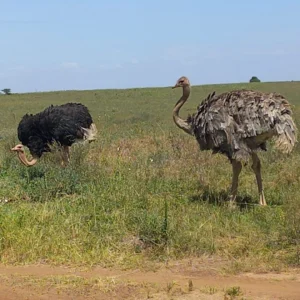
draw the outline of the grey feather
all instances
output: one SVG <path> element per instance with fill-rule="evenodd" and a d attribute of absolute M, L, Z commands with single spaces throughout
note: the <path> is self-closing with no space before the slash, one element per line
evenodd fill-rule
<path fill-rule="evenodd" d="M 216 153 L 218 152 L 226 154 L 230 160 L 234 159 L 239 160 L 248 160 L 252 151 L 261 150 L 266 150 L 266 141 L 273 137 L 277 141 L 275 144 L 278 149 L 284 152 L 290 152 L 293 148 L 297 140 L 297 131 L 295 123 L 291 117 L 292 113 L 289 103 L 282 95 L 275 93 L 264 93 L 259 91 L 245 90 L 237 90 L 217 95 L 214 93 L 210 94 L 198 107 L 196 113 L 189 117 L 187 121 L 190 125 L 202 151 L 210 149 Z"/>

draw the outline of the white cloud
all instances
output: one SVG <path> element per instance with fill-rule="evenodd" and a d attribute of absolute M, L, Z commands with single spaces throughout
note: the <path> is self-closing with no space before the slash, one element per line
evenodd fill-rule
<path fill-rule="evenodd" d="M 292 52 L 287 51 L 283 49 L 275 49 L 273 50 L 249 50 L 244 52 L 244 55 L 255 56 L 259 56 L 263 55 L 270 56 L 276 56 L 292 54 Z"/>
<path fill-rule="evenodd" d="M 7 70 L 9 71 L 21 71 L 25 69 L 26 68 L 22 65 L 18 66 L 11 67 Z"/>
<path fill-rule="evenodd" d="M 79 64 L 75 62 L 63 62 L 61 65 L 62 68 L 69 69 L 75 69 L 79 68 Z"/>
<path fill-rule="evenodd" d="M 136 58 L 132 58 L 131 61 L 132 64 L 138 64 L 139 62 Z"/>
<path fill-rule="evenodd" d="M 121 64 L 117 63 L 115 64 L 103 64 L 99 66 L 100 69 L 107 70 L 112 70 L 124 68 L 123 67 Z"/>
<path fill-rule="evenodd" d="M 174 47 L 169 47 L 165 49 L 163 49 L 162 57 L 161 58 L 165 60 L 171 60 L 188 59 L 196 57 L 203 54 L 198 48 L 199 47 L 187 46 L 172 46 Z"/>
<path fill-rule="evenodd" d="M 195 66 L 201 61 L 208 59 L 218 59 L 227 55 L 222 51 L 217 51 L 208 47 L 202 49 L 196 46 L 190 46 L 178 46 L 170 47 L 163 49 L 162 54 L 160 58 L 165 61 L 170 61 L 178 63 L 185 66 Z"/>
<path fill-rule="evenodd" d="M 26 68 L 22 65 L 18 65 L 20 66 L 13 66 L 0 70 L 5 72 L 1 72 L 0 75 L 1 78 L 5 78 L 12 77 L 16 75 L 23 75 L 25 73 L 30 73 L 31 70 Z"/>

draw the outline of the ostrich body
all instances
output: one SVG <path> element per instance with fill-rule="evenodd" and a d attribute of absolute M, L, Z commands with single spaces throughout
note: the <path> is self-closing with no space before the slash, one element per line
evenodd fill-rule
<path fill-rule="evenodd" d="M 214 93 L 210 94 L 197 108 L 197 112 L 190 116 L 185 120 L 179 117 L 179 111 L 189 97 L 191 88 L 188 78 L 183 76 L 177 82 L 173 88 L 182 87 L 183 91 L 182 97 L 178 101 L 173 110 L 173 119 L 176 125 L 187 133 L 194 136 L 199 144 L 201 150 L 211 150 L 215 153 L 221 153 L 227 156 L 231 163 L 233 173 L 230 199 L 230 203 L 234 204 L 236 198 L 238 186 L 238 178 L 242 168 L 242 163 L 247 161 L 251 158 L 253 163 L 252 168 L 255 174 L 258 187 L 259 197 L 259 203 L 266 206 L 266 201 L 264 196 L 261 173 L 261 163 L 256 151 L 262 150 L 266 151 L 266 142 L 272 138 L 275 138 L 275 147 L 285 153 L 291 152 L 297 140 L 297 128 L 291 116 L 292 112 L 289 103 L 282 95 L 275 93 L 264 93 L 259 91 L 247 90 L 237 90 L 217 95 Z"/>
<path fill-rule="evenodd" d="M 79 103 L 69 103 L 55 106 L 52 105 L 43 111 L 33 115 L 24 115 L 18 126 L 18 137 L 22 144 L 17 145 L 10 150 L 16 151 L 21 162 L 26 166 L 31 166 L 35 164 L 44 152 L 51 152 L 50 146 L 55 142 L 61 146 L 63 151 L 63 165 L 67 164 L 69 160 L 69 148 L 72 144 L 81 140 L 91 142 L 96 139 L 97 129 L 87 108 L 87 107 Z M 23 145 L 28 147 L 33 158 L 29 161 L 26 157 Z"/>

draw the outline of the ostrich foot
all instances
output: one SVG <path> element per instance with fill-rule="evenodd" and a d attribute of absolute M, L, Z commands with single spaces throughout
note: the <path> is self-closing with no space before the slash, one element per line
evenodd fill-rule
<path fill-rule="evenodd" d="M 260 193 L 259 202 L 259 204 L 263 206 L 267 206 L 266 200 L 265 199 L 263 191 L 261 195 Z"/>
<path fill-rule="evenodd" d="M 235 209 L 237 206 L 236 200 L 236 196 L 234 195 L 230 195 L 228 203 L 228 207 L 231 209 Z"/>

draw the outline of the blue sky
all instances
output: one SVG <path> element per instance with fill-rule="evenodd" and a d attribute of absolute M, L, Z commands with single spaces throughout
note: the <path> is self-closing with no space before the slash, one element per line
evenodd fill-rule
<path fill-rule="evenodd" d="M 155 86 L 171 86 L 182 75 L 188 76 L 192 84 L 239 82 L 248 81 L 251 76 L 257 76 L 263 81 L 300 80 L 300 1 L 284 0 L 253 0 L 249 1 L 217 0 L 204 1 L 196 0 L 153 0 L 149 1 L 127 0 L 50 0 L 11 0 L 1 2 L 0 33 L 1 38 L 0 75 L 0 88 L 11 88 L 13 92 L 47 91 L 52 90 L 120 88 Z"/>

